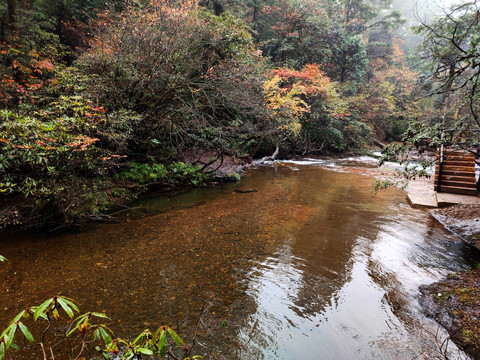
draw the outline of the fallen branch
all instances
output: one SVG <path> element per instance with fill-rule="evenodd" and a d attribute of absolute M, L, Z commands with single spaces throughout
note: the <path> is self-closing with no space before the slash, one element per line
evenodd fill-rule
<path fill-rule="evenodd" d="M 276 149 L 274 153 L 270 156 L 266 156 L 256 161 L 255 162 L 256 165 L 263 164 L 268 161 L 275 161 L 275 160 L 279 153 L 279 147 L 281 142 L 285 140 L 286 139 L 281 139 L 283 140 L 278 141 L 276 145 Z"/>

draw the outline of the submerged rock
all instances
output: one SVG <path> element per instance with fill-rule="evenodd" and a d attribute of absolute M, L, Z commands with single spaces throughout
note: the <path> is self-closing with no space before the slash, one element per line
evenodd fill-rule
<path fill-rule="evenodd" d="M 256 192 L 259 190 L 255 189 L 235 189 L 234 192 L 239 193 L 251 193 Z"/>

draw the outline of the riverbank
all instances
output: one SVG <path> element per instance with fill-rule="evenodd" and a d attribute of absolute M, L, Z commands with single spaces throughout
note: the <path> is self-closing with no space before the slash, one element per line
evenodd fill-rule
<path fill-rule="evenodd" d="M 420 301 L 426 314 L 433 318 L 447 330 L 452 340 L 474 359 L 480 359 L 480 267 L 474 270 L 457 273 L 453 273 L 443 280 L 420 288 L 421 294 Z M 429 211 L 431 215 L 452 232 L 474 247 L 480 250 L 480 204 L 459 204 L 454 206 Z"/>
<path fill-rule="evenodd" d="M 94 222 L 118 221 L 116 215 L 128 211 L 130 203 L 138 198 L 156 196 L 160 194 L 180 192 L 199 187 L 211 186 L 240 180 L 239 172 L 243 171 L 252 163 L 251 159 L 207 152 L 199 154 L 189 153 L 180 154 L 178 161 L 167 163 L 140 163 L 125 160 L 117 165 L 116 171 L 110 174 L 93 175 L 82 180 L 74 176 L 67 185 L 65 178 L 52 180 L 51 189 L 26 195 L 22 193 L 0 191 L 0 230 L 19 229 L 27 230 L 37 228 L 47 230 L 76 227 Z"/>
<path fill-rule="evenodd" d="M 474 246 L 480 250 L 480 203 L 476 204 L 461 204 L 441 209 L 434 210 L 431 212 L 434 217 L 448 229 L 473 246 Z"/>
<path fill-rule="evenodd" d="M 177 161 L 169 163 L 139 163 L 125 159 L 119 160 L 114 173 L 81 180 L 74 177 L 69 184 L 59 181 L 51 184 L 52 192 L 28 195 L 5 192 L 0 195 L 0 230 L 40 228 L 46 230 L 69 228 L 85 225 L 94 222 L 103 222 L 118 221 L 116 216 L 120 213 L 128 212 L 130 204 L 137 199 L 181 192 L 200 187 L 211 187 L 238 181 L 242 173 L 255 166 L 271 161 L 271 157 L 265 157 L 260 160 L 256 160 L 250 156 L 240 156 L 230 153 L 207 151 L 185 151 L 178 154 Z M 349 159 L 349 152 L 332 156 L 335 159 Z M 360 169 L 356 172 L 367 175 L 372 169 Z"/>
<path fill-rule="evenodd" d="M 420 287 L 421 295 L 420 302 L 427 316 L 432 317 L 449 332 L 450 338 L 455 344 L 461 348 L 475 360 L 480 359 L 480 286 L 479 282 L 480 276 L 480 269 L 468 271 L 453 273 L 447 278 L 442 281 L 425 286 Z"/>

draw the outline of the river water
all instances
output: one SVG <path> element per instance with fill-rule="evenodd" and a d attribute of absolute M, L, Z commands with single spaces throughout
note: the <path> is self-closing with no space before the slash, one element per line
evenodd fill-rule
<path fill-rule="evenodd" d="M 83 311 L 105 311 L 113 319 L 109 326 L 120 336 L 131 337 L 142 330 L 168 324 L 176 327 L 187 342 L 193 334 L 193 326 L 203 305 L 209 308 L 201 316 L 195 353 L 216 359 L 439 359 L 438 346 L 446 334 L 434 322 L 424 317 L 418 304 L 419 286 L 436 281 L 450 273 L 470 268 L 480 262 L 480 254 L 448 232 L 425 211 L 410 208 L 401 190 L 392 188 L 372 195 L 373 178 L 361 174 L 366 169 L 348 167 L 348 163 L 307 163 L 273 164 L 250 170 L 240 183 L 213 189 L 201 189 L 182 194 L 145 199 L 119 224 L 95 225 L 81 231 L 58 234 L 15 233 L 1 236 L 0 253 L 10 260 L 10 264 L 0 266 L 2 293 L 0 300 L 0 327 L 4 328 L 14 314 L 28 305 L 37 304 L 56 293 L 74 298 Z M 451 344 L 451 358 L 461 359 L 466 357 Z M 235 189 L 255 191 L 236 193 Z"/>

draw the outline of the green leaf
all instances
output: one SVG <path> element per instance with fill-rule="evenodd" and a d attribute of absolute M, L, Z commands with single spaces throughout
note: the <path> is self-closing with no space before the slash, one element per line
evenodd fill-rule
<path fill-rule="evenodd" d="M 167 328 L 167 330 L 170 335 L 174 341 L 177 345 L 178 347 L 182 347 L 184 345 L 184 341 L 177 335 L 173 329 L 169 328 Z"/>
<path fill-rule="evenodd" d="M 99 330 L 101 336 L 106 345 L 110 344 L 112 342 L 112 338 L 111 337 L 106 330 L 102 327 L 100 327 Z"/>
<path fill-rule="evenodd" d="M 5 350 L 8 351 L 8 350 L 12 344 L 13 340 L 15 336 L 15 332 L 17 328 L 18 325 L 15 323 L 11 325 L 10 330 L 8 333 L 8 335 L 5 335 Z"/>
<path fill-rule="evenodd" d="M 62 307 L 70 318 L 73 318 L 74 314 L 74 313 L 70 306 L 60 297 L 57 299 L 58 304 Z"/>
<path fill-rule="evenodd" d="M 36 321 L 41 314 L 44 313 L 44 312 L 53 301 L 53 298 L 47 300 L 43 303 L 35 310 L 34 315 L 34 321 Z"/>
<path fill-rule="evenodd" d="M 27 328 L 22 322 L 19 322 L 18 326 L 19 324 L 20 329 L 24 335 L 27 340 L 31 343 L 34 343 L 34 339 L 32 335 Z"/>
<path fill-rule="evenodd" d="M 148 355 L 153 355 L 153 353 L 150 349 L 144 348 L 139 348 L 138 351 L 143 354 Z"/>
<path fill-rule="evenodd" d="M 18 313 L 15 317 L 11 322 L 12 323 L 14 323 L 21 319 L 25 313 L 25 310 L 21 311 L 19 314 Z"/>
<path fill-rule="evenodd" d="M 45 313 L 41 313 L 39 317 L 43 319 L 48 321 L 48 318 L 46 314 Z"/>
<path fill-rule="evenodd" d="M 10 325 L 1 333 L 0 338 L 0 339 L 4 337 L 10 330 L 11 326 L 15 323 L 22 317 L 25 312 L 25 309 L 15 316 L 15 317 L 10 323 Z"/>
<path fill-rule="evenodd" d="M 66 336 L 68 337 L 69 336 L 76 330 L 79 328 L 80 324 L 82 324 L 85 319 L 87 318 L 88 314 L 84 314 L 75 319 L 74 322 L 76 321 L 76 323 L 74 327 L 68 332 Z"/>
<path fill-rule="evenodd" d="M 74 319 L 73 322 L 77 322 L 78 323 L 82 322 L 85 318 L 86 317 L 90 315 L 90 313 L 86 313 L 84 314 L 83 314 Z"/>
<path fill-rule="evenodd" d="M 92 311 L 91 315 L 102 318 L 111 319 L 103 313 L 93 312 Z"/>
<path fill-rule="evenodd" d="M 143 332 L 140 334 L 139 334 L 133 342 L 133 344 L 136 344 L 138 340 L 139 340 L 146 334 Z"/>
<path fill-rule="evenodd" d="M 158 345 L 159 351 L 158 353 L 160 357 L 163 357 L 165 355 L 166 349 L 166 332 L 163 330 L 162 330 L 158 341 Z"/>
<path fill-rule="evenodd" d="M 61 297 L 62 300 L 73 309 L 77 312 L 80 312 L 79 308 L 77 306 L 73 301 L 74 300 L 65 297 Z"/>
<path fill-rule="evenodd" d="M 5 262 L 7 260 L 4 256 L 0 255 L 0 262 Z"/>
<path fill-rule="evenodd" d="M 5 357 L 5 345 L 2 341 L 2 343 L 0 343 L 0 360 L 3 360 Z"/>

